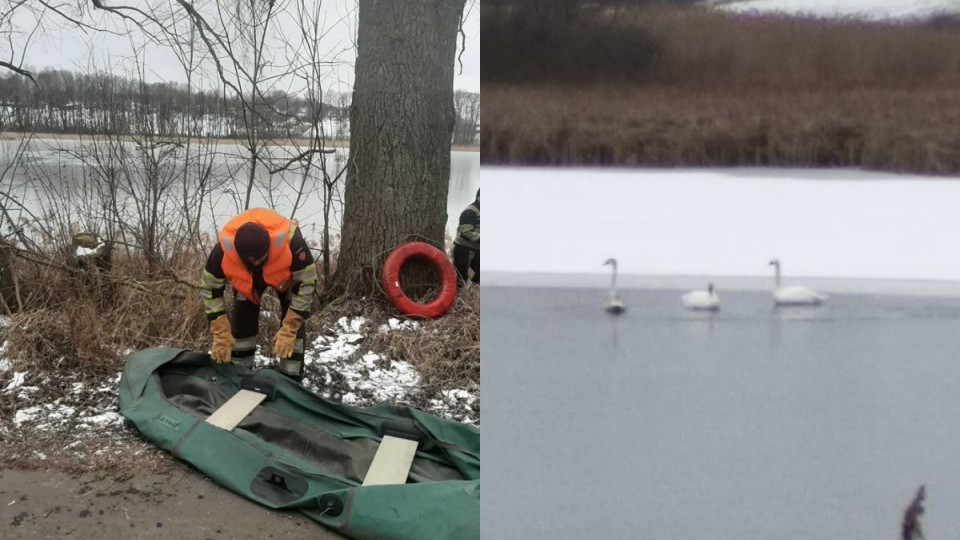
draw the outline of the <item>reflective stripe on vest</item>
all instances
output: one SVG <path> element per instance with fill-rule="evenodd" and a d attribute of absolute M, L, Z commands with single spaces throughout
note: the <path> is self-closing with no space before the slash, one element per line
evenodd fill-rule
<path fill-rule="evenodd" d="M 266 260 L 262 266 L 265 283 L 282 293 L 291 288 L 293 283 L 290 268 L 293 259 L 289 246 L 289 240 L 295 230 L 296 224 L 271 210 L 265 209 L 251 209 L 236 216 L 226 223 L 219 234 L 220 244 L 224 254 L 222 265 L 225 276 L 230 282 L 237 294 L 259 305 L 260 297 L 254 289 L 252 275 L 237 253 L 234 240 L 237 229 L 245 223 L 254 222 L 266 229 L 272 239 Z"/>

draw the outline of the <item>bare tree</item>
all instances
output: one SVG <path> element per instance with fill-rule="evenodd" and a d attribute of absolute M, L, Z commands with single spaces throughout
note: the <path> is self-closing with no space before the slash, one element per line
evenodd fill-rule
<path fill-rule="evenodd" d="M 477 130 L 479 126 L 480 110 L 480 94 L 461 90 L 457 90 L 454 94 L 455 120 L 453 143 L 460 145 L 471 145 L 477 143 Z"/>
<path fill-rule="evenodd" d="M 388 0 L 359 0 L 358 44 L 353 102 L 351 109 L 351 140 L 347 174 L 341 250 L 335 281 L 338 290 L 370 294 L 378 289 L 377 276 L 385 254 L 403 240 L 414 236 L 443 247 L 450 164 L 450 145 L 454 121 L 453 82 L 457 37 L 465 0 L 426 0 L 415 2 L 395 2 Z"/>
<path fill-rule="evenodd" d="M 323 85 L 325 66 L 335 60 L 321 50 L 321 39 L 325 32 L 321 4 L 301 0 L 297 5 L 297 18 L 300 22 L 300 42 L 296 49 L 295 74 L 302 82 L 305 95 L 305 106 L 299 112 L 297 127 L 308 126 L 305 132 L 306 145 L 299 144 L 299 137 L 292 138 L 298 154 L 289 163 L 298 162 L 300 167 L 300 181 L 295 191 L 296 197 L 290 215 L 291 219 L 295 216 L 303 198 L 311 192 L 319 191 L 323 203 L 321 250 L 325 282 L 329 280 L 331 264 L 330 228 L 333 220 L 333 204 L 339 198 L 338 182 L 344 169 L 339 173 L 331 175 L 326 156 L 335 150 L 326 148 L 328 134 L 324 123 L 325 113 Z"/>

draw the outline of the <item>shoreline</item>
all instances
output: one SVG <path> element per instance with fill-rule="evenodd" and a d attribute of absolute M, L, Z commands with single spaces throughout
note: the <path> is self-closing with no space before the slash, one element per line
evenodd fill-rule
<path fill-rule="evenodd" d="M 830 276 L 796 276 L 790 278 L 831 294 L 878 295 L 953 298 L 960 298 L 960 281 L 939 279 Z M 771 276 L 751 275 L 626 274 L 617 276 L 620 291 L 638 290 L 686 291 L 692 288 L 701 288 L 706 282 L 712 282 L 722 290 L 751 293 L 768 292 L 772 280 Z M 601 273 L 487 270 L 484 277 L 486 286 L 499 287 L 581 288 L 596 289 L 609 289 L 609 275 Z"/>
<path fill-rule="evenodd" d="M 87 135 L 74 133 L 51 133 L 47 132 L 33 133 L 8 131 L 0 133 L 0 141 L 13 141 L 22 140 L 29 137 L 38 140 L 67 140 L 74 141 L 84 139 L 92 139 L 103 138 L 104 135 L 91 134 Z M 246 140 L 231 138 L 203 139 L 192 137 L 188 139 L 194 143 L 213 139 L 218 145 L 243 144 Z M 325 140 L 326 148 L 349 148 L 349 140 L 337 139 Z M 309 144 L 309 139 L 288 139 L 279 144 L 275 142 L 266 143 L 272 146 L 305 145 Z M 451 145 L 451 151 L 458 152 L 480 152 L 480 145 Z M 134 140 L 132 135 L 122 135 L 123 140 Z"/>

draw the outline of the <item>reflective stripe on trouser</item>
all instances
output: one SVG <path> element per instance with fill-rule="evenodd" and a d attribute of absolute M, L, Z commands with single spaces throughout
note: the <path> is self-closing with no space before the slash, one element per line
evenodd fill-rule
<path fill-rule="evenodd" d="M 235 341 L 231 351 L 232 361 L 253 369 L 258 337 L 260 306 L 243 298 L 239 294 L 233 304 L 231 323 L 231 331 Z M 286 359 L 280 359 L 278 370 L 285 374 L 296 377 L 301 377 L 303 372 L 304 346 L 307 326 L 303 324 L 298 331 L 294 344 L 294 351 L 291 357 Z M 279 295 L 281 306 L 281 321 L 290 307 L 291 293 L 289 292 Z M 258 291 L 262 297 L 263 291 Z"/>
<path fill-rule="evenodd" d="M 231 361 L 249 368 L 253 368 L 258 338 L 258 331 L 260 310 L 259 306 L 237 295 L 233 304 L 231 320 L 231 332 L 235 340 L 231 350 Z"/>
<path fill-rule="evenodd" d="M 290 358 L 280 359 L 277 370 L 282 373 L 292 377 L 299 378 L 303 376 L 304 346 L 306 334 L 306 321 L 305 321 L 298 330 L 294 344 L 294 351 Z M 281 321 L 286 316 L 287 310 L 291 308 L 292 295 L 292 291 L 287 291 L 286 293 L 279 295 L 281 306 Z"/>
<path fill-rule="evenodd" d="M 298 378 L 303 376 L 304 356 L 305 323 L 298 331 L 294 344 L 294 349 L 291 357 L 279 360 L 278 369 L 283 374 Z"/>
<path fill-rule="evenodd" d="M 232 362 L 242 365 L 248 368 L 253 368 L 256 349 L 258 338 L 258 334 L 251 336 L 239 338 L 235 336 L 235 342 L 231 348 L 231 358 Z"/>

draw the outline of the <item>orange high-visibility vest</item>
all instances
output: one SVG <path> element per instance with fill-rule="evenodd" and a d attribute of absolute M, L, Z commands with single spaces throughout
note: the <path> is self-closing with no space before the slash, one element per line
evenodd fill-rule
<path fill-rule="evenodd" d="M 234 246 L 235 235 L 239 227 L 249 222 L 254 222 L 266 229 L 269 234 L 271 241 L 266 261 L 262 265 L 264 282 L 279 292 L 285 292 L 293 286 L 291 270 L 292 254 L 288 245 L 296 227 L 296 223 L 269 209 L 250 209 L 236 216 L 226 223 L 219 234 L 219 242 L 223 252 L 222 270 L 236 292 L 259 306 L 261 297 L 254 289 L 252 275 L 239 256 Z"/>

